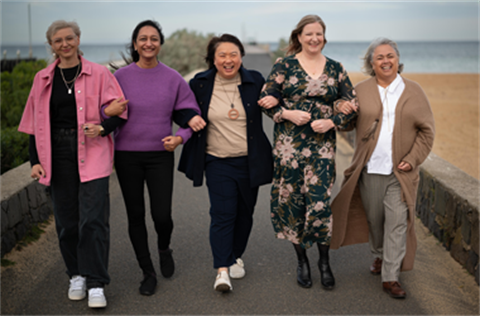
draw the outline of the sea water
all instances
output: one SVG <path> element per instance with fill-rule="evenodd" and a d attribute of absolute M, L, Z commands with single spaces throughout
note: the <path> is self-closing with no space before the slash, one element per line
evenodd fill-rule
<path fill-rule="evenodd" d="M 398 42 L 400 54 L 400 62 L 404 64 L 404 72 L 409 73 L 479 73 L 479 42 Z M 342 63 L 348 72 L 360 72 L 362 67 L 362 59 L 369 44 L 368 42 L 328 42 L 324 49 L 323 53 L 327 56 Z M 84 53 L 84 57 L 91 61 L 98 63 L 105 64 L 112 61 L 117 61 L 122 59 L 121 52 L 128 56 L 125 44 L 95 45 L 83 44 L 79 47 Z M 15 59 L 18 51 L 20 51 L 20 58 L 27 58 L 29 54 L 29 50 L 28 45 L 9 45 L 1 47 L 2 58 L 5 50 L 7 54 L 7 59 Z M 49 59 L 51 55 L 48 45 L 35 45 L 32 47 L 33 57 L 40 59 Z M 279 43 L 268 43 L 270 47 L 270 51 L 276 50 Z M 163 49 L 168 49 L 168 45 L 164 45 Z"/>

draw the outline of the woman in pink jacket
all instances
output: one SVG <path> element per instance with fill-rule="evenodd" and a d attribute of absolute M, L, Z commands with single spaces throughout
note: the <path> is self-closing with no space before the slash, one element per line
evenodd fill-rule
<path fill-rule="evenodd" d="M 109 243 L 109 199 L 108 192 L 109 176 L 112 170 L 113 154 L 113 141 L 110 134 L 126 117 L 126 111 L 120 116 L 103 120 L 100 112 L 102 105 L 113 103 L 116 107 L 126 108 L 121 88 L 107 68 L 91 62 L 83 58 L 79 49 L 80 39 L 80 29 L 76 23 L 60 20 L 52 23 L 45 34 L 51 47 L 55 61 L 46 68 L 37 73 L 19 126 L 19 131 L 30 134 L 30 161 L 32 165 L 31 177 L 50 187 L 53 201 L 55 219 L 61 253 L 65 262 L 70 280 L 68 295 L 70 300 L 83 300 L 88 289 L 88 305 L 92 308 L 106 307 L 106 301 L 103 290 L 105 284 L 109 284 L 110 278 L 107 270 Z"/>

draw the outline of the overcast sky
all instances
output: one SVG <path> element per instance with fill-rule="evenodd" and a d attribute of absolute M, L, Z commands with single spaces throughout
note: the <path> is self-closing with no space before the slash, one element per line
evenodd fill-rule
<path fill-rule="evenodd" d="M 167 38 L 174 31 L 185 28 L 205 34 L 231 33 L 244 40 L 255 40 L 259 42 L 276 42 L 281 38 L 288 38 L 291 31 L 303 16 L 309 14 L 317 14 L 324 20 L 327 26 L 326 36 L 329 41 L 370 41 L 377 37 L 383 36 L 398 41 L 449 41 L 478 40 L 479 17 L 479 4 L 477 0 L 459 1 L 424 1 L 419 3 L 415 1 L 339 1 L 333 2 L 319 1 L 154 1 L 86 1 L 1 0 L 1 41 L 3 45 L 29 43 L 28 24 L 28 2 L 31 8 L 32 40 L 34 44 L 44 43 L 46 29 L 56 19 L 74 20 L 80 25 L 82 43 L 127 43 L 136 24 L 144 19 L 154 19 L 160 23 Z"/>

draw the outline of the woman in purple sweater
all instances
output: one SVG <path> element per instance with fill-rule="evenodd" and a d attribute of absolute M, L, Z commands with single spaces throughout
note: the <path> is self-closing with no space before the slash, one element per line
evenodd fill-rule
<path fill-rule="evenodd" d="M 197 130 L 202 128 L 205 124 L 199 115 L 200 111 L 193 94 L 188 85 L 179 73 L 158 61 L 157 56 L 164 41 L 164 37 L 157 22 L 149 20 L 139 23 L 133 31 L 130 52 L 133 62 L 115 72 L 115 76 L 129 102 L 129 119 L 115 131 L 115 167 L 127 210 L 129 235 L 139 264 L 144 276 L 139 292 L 144 295 L 152 295 L 155 291 L 157 281 L 148 246 L 145 217 L 144 185 L 146 181 L 150 199 L 151 212 L 158 238 L 157 243 L 160 256 L 160 269 L 163 276 L 167 278 L 174 274 L 174 262 L 172 256 L 172 251 L 169 247 L 173 226 L 171 211 L 172 190 L 173 186 L 174 151 L 177 146 L 184 143 L 190 138 L 192 131 L 188 125 Z M 174 114 L 180 127 L 175 135 L 172 135 L 172 119 Z M 111 109 L 106 108 L 105 113 L 112 114 Z"/>

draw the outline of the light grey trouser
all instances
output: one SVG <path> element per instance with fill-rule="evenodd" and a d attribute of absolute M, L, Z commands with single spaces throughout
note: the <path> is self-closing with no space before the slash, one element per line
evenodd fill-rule
<path fill-rule="evenodd" d="M 394 174 L 386 175 L 372 174 L 368 174 L 365 166 L 362 172 L 359 183 L 359 188 L 369 227 L 369 243 L 373 256 L 377 258 L 383 259 L 382 268 L 382 282 L 397 281 L 399 277 L 402 261 L 406 253 L 406 234 L 407 228 L 408 206 L 401 200 L 401 186 Z"/>

